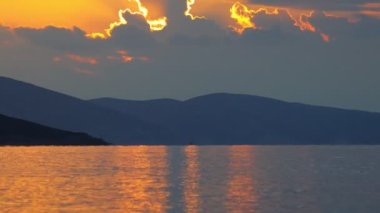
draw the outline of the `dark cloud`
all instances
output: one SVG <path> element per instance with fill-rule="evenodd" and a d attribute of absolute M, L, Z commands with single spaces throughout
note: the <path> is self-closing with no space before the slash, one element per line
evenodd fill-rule
<path fill-rule="evenodd" d="M 163 34 L 167 34 L 171 35 L 176 34 L 183 35 L 200 37 L 207 36 L 212 36 L 214 37 L 219 36 L 223 36 L 226 32 L 212 20 L 206 19 L 197 19 L 193 20 L 188 16 L 184 16 L 184 13 L 187 7 L 186 2 L 187 1 L 169 0 L 167 2 L 167 9 L 168 25 L 166 29 L 164 30 Z"/>
<path fill-rule="evenodd" d="M 153 47 L 155 43 L 155 41 L 150 32 L 149 27 L 143 18 L 139 15 L 124 14 L 128 21 L 128 25 L 122 25 L 115 28 L 112 32 L 112 37 L 108 39 L 89 39 L 84 31 L 76 27 L 72 29 L 61 28 L 50 26 L 42 29 L 26 28 L 16 28 L 15 32 L 18 36 L 22 37 L 36 45 L 61 51 L 65 52 L 86 53 L 91 53 L 108 52 L 117 49 L 131 49 Z"/>
<path fill-rule="evenodd" d="M 16 28 L 15 33 L 19 36 L 24 38 L 34 44 L 44 47 L 55 49 L 60 51 L 69 52 L 85 52 L 97 50 L 102 48 L 103 44 L 95 40 L 90 40 L 85 37 L 85 32 L 80 29 L 75 27 L 72 29 L 59 28 L 51 26 L 42 29 L 24 28 Z"/>
<path fill-rule="evenodd" d="M 171 37 L 170 36 L 169 42 L 170 44 L 175 45 L 181 45 L 194 46 L 205 47 L 212 46 L 220 44 L 224 41 L 214 37 L 204 35 L 200 36 L 189 36 L 182 34 L 178 34 Z"/>
<path fill-rule="evenodd" d="M 8 40 L 12 39 L 13 36 L 9 28 L 5 27 L 2 27 L 0 24 L 0 41 L 3 42 L 7 41 Z"/>
<path fill-rule="evenodd" d="M 284 44 L 297 44 L 305 42 L 310 42 L 323 44 L 325 42 L 321 38 L 319 34 L 314 33 L 306 31 L 302 32 L 295 28 L 292 32 L 287 31 L 283 31 L 280 27 L 274 27 L 270 29 L 260 30 L 247 29 L 239 39 L 241 45 L 251 44 L 256 46 L 259 45 L 271 45 L 269 46 Z"/>
<path fill-rule="evenodd" d="M 346 18 L 332 17 L 327 17 L 322 14 L 316 14 L 310 21 L 314 24 L 319 27 L 321 31 L 329 33 L 332 36 L 337 40 L 341 40 L 349 37 L 351 39 L 373 39 L 378 40 L 380 37 L 380 22 L 378 19 L 366 16 L 360 16 L 360 21 L 357 23 L 349 23 Z"/>
<path fill-rule="evenodd" d="M 360 5 L 363 4 L 371 2 L 372 1 L 364 0 L 251 0 L 252 3 L 257 4 L 271 5 L 278 6 L 286 7 L 299 8 L 307 9 L 322 10 L 338 10 L 349 11 L 356 10 L 360 9 Z"/>
<path fill-rule="evenodd" d="M 167 12 L 167 16 L 170 22 L 174 22 L 178 21 L 181 22 L 181 20 L 188 19 L 184 16 L 183 15 L 185 11 L 186 11 L 187 7 L 186 1 L 174 0 L 167 0 L 166 4 Z"/>
<path fill-rule="evenodd" d="M 132 49 L 141 48 L 153 48 L 156 43 L 156 42 L 152 35 L 147 30 L 143 30 L 133 25 L 129 25 L 125 26 L 122 26 L 114 29 L 112 36 L 109 40 L 105 41 L 108 43 L 112 46 L 116 48 Z"/>

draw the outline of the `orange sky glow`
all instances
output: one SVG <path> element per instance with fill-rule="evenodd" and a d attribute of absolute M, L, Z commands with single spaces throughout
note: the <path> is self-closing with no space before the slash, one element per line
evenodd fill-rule
<path fill-rule="evenodd" d="M 57 1 L 23 0 L 14 0 L 12 1 L 0 1 L 0 24 L 12 27 L 21 27 L 42 28 L 49 25 L 59 27 L 69 28 L 76 26 L 87 32 L 89 37 L 106 39 L 112 35 L 112 30 L 121 25 L 127 25 L 128 22 L 123 15 L 127 13 L 141 16 L 149 26 L 151 31 L 159 31 L 164 29 L 168 24 L 166 6 L 168 0 L 83 0 L 79 1 L 75 0 Z M 183 12 L 184 16 L 188 16 L 193 20 L 200 18 L 204 18 L 212 20 L 221 26 L 232 30 L 238 33 L 242 33 L 246 28 L 260 29 L 264 26 L 258 26 L 254 18 L 259 14 L 263 14 L 269 16 L 274 16 L 278 15 L 280 11 L 284 12 L 299 30 L 319 33 L 324 40 L 328 41 L 329 37 L 326 33 L 319 31 L 318 27 L 313 25 L 309 20 L 316 12 L 312 9 L 304 9 L 253 4 L 245 0 L 238 1 L 234 0 L 209 0 L 205 1 L 193 0 L 187 0 L 187 8 Z M 322 11 L 325 16 L 346 18 L 351 23 L 357 22 L 356 15 L 360 14 L 378 18 L 380 18 L 380 4 L 376 3 L 368 3 L 360 6 L 361 10 L 357 11 Z"/>

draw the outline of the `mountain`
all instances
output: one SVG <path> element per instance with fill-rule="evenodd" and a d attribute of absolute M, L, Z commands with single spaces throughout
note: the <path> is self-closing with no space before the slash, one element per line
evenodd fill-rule
<path fill-rule="evenodd" d="M 212 94 L 183 101 L 179 101 L 167 99 L 144 101 L 135 101 L 106 98 L 91 100 L 92 103 L 136 117 L 147 122 L 167 128 L 172 134 L 173 141 L 180 141 L 184 143 L 201 144 L 327 144 L 380 144 L 380 113 L 374 113 L 308 105 L 281 101 L 262 97 L 247 95 L 221 94 Z"/>
<path fill-rule="evenodd" d="M 30 84 L 8 78 L 0 77 L 0 114 L 29 121 L 43 125 L 68 131 L 83 132 L 95 137 L 100 138 L 112 143 L 119 144 L 134 144 L 138 143 L 153 144 L 158 140 L 162 140 L 164 132 L 161 128 L 143 121 L 135 117 L 96 105 L 90 102 L 52 91 Z"/>
<path fill-rule="evenodd" d="M 82 132 L 115 144 L 144 144 L 148 145 L 159 144 L 175 145 L 180 144 L 340 144 L 380 144 L 380 113 L 374 113 L 308 105 L 296 103 L 291 103 L 268 98 L 246 95 L 222 94 L 213 94 L 182 101 L 167 99 L 144 101 L 135 101 L 104 98 L 87 101 L 42 88 L 34 85 L 7 78 L 0 77 L 0 114 L 67 131 Z"/>
<path fill-rule="evenodd" d="M 58 146 L 67 145 L 109 145 L 102 140 L 91 137 L 89 135 L 81 133 L 76 133 L 65 131 L 60 130 L 21 120 L 12 118 L 6 116 L 0 115 L 0 146 L 9 145 L 25 146 L 42 145 L 60 145 Z"/>

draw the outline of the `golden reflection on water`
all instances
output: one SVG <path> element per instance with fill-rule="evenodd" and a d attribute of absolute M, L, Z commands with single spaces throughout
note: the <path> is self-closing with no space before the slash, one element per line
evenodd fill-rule
<path fill-rule="evenodd" d="M 163 146 L 161 147 L 155 147 L 139 146 L 127 153 L 121 153 L 124 158 L 122 162 L 121 168 L 126 168 L 122 175 L 119 176 L 120 180 L 120 185 L 123 189 L 126 196 L 123 205 L 123 209 L 127 209 L 130 211 L 137 212 L 143 210 L 146 212 L 158 212 L 156 213 L 166 212 L 168 208 L 168 201 L 169 193 L 167 190 L 168 185 L 167 180 L 168 171 L 167 156 L 167 148 Z M 129 170 L 134 172 L 128 172 L 128 167 L 133 167 Z"/>
<path fill-rule="evenodd" d="M 254 147 L 250 146 L 230 146 L 229 149 L 228 179 L 227 188 L 226 209 L 230 212 L 237 213 L 245 213 L 254 212 L 257 201 L 255 193 L 255 188 L 252 171 L 254 167 L 254 160 L 253 155 Z M 238 206 L 240 208 L 235 208 Z"/>
<path fill-rule="evenodd" d="M 184 177 L 185 177 L 184 182 L 184 192 L 185 212 L 190 213 L 198 213 L 200 210 L 200 204 L 199 183 L 200 179 L 199 181 L 200 176 L 199 171 L 198 147 L 196 146 L 188 146 L 184 148 L 185 157 L 186 161 L 186 167 Z"/>
<path fill-rule="evenodd" d="M 44 147 L 36 148 L 1 148 L 0 153 L 0 212 L 34 213 L 77 212 L 166 212 L 168 208 L 167 174 L 168 170 L 167 159 L 167 147 L 134 147 L 129 149 L 117 148 L 94 148 L 88 147 L 84 148 L 68 147 L 64 148 Z"/>
<path fill-rule="evenodd" d="M 82 212 L 86 213 L 163 212 L 186 212 L 190 213 L 207 212 L 252 212 L 256 203 L 256 196 L 252 171 L 254 167 L 253 154 L 253 148 L 249 146 L 223 147 L 206 147 L 188 146 L 180 149 L 163 146 L 135 146 L 131 147 L 34 147 L 0 148 L 0 212 L 31 213 Z M 178 172 L 173 166 L 182 159 L 181 168 Z M 177 176 L 181 178 L 177 181 L 167 182 Z M 181 193 L 176 195 L 176 189 Z"/>
<path fill-rule="evenodd" d="M 275 147 L 246 146 L 164 147 L 127 146 L 129 147 L 36 147 L 16 148 L 0 147 L 0 213 L 123 213 L 146 212 L 240 212 L 245 213 L 256 212 L 309 212 L 313 213 L 328 212 L 348 212 L 353 209 L 359 212 L 372 212 L 379 208 L 377 184 L 380 170 L 375 162 L 379 161 L 379 147 Z"/>

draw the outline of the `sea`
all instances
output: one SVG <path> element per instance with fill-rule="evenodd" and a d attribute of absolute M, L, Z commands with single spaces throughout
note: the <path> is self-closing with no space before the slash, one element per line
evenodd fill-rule
<path fill-rule="evenodd" d="M 97 147 L 53 147 L 0 147 L 0 212 L 9 213 L 53 213 L 57 212 L 80 213 L 171 212 L 192 212 L 281 213 L 380 213 L 380 146 L 119 146 Z"/>

